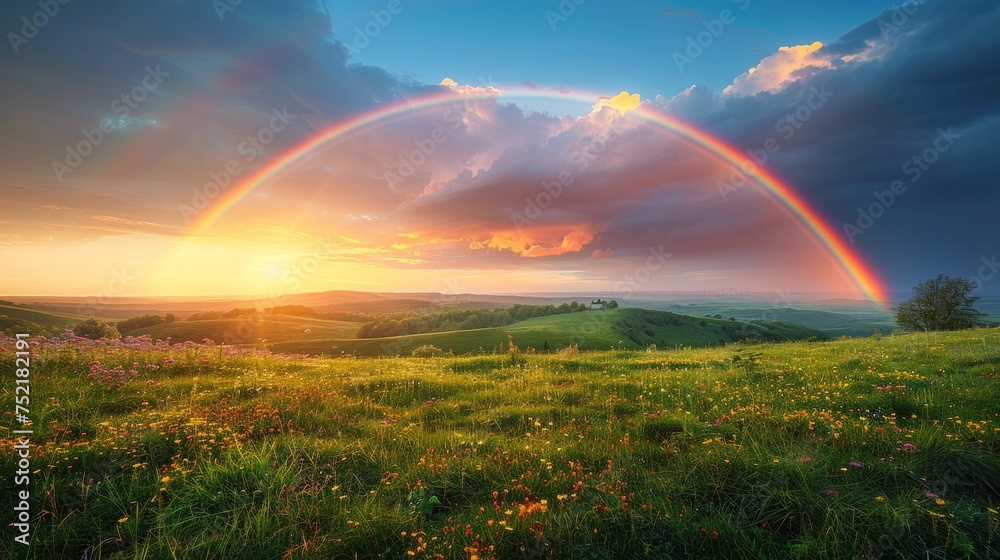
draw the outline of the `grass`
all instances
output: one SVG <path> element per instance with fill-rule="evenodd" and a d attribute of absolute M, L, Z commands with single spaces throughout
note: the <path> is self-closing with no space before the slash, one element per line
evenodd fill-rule
<path fill-rule="evenodd" d="M 742 321 L 746 321 L 764 318 L 795 323 L 820 330 L 831 336 L 869 336 L 878 331 L 891 332 L 897 329 L 893 316 L 867 306 L 842 302 L 827 302 L 819 301 L 806 304 L 809 308 L 787 307 L 793 304 L 793 297 L 777 295 L 777 299 L 771 302 L 753 301 L 731 301 L 676 303 L 670 302 L 642 302 L 643 307 L 673 311 L 677 313 L 701 316 L 719 314 L 726 318 L 733 316 Z"/>
<path fill-rule="evenodd" d="M 498 346 L 507 347 L 509 333 L 523 350 L 529 348 L 559 350 L 575 344 L 580 350 L 643 349 L 654 343 L 660 347 L 721 345 L 747 338 L 791 339 L 826 338 L 822 332 L 789 323 L 767 322 L 755 324 L 712 319 L 642 309 L 630 308 L 555 315 L 530 319 L 504 327 L 467 330 L 370 339 L 321 338 L 277 343 L 271 346 L 274 351 L 281 352 L 335 355 L 350 354 L 361 357 L 409 355 L 413 349 L 423 345 L 430 345 L 458 354 L 491 352 Z"/>
<path fill-rule="evenodd" d="M 1000 382 L 1000 329 L 821 342 L 747 345 L 651 352 L 623 350 L 573 354 L 504 354 L 449 358 L 325 359 L 272 355 L 261 350 L 187 344 L 170 347 L 145 341 L 34 341 L 32 385 L 32 546 L 15 545 L 10 529 L 1 544 L 6 558 L 158 559 L 163 558 L 671 558 L 993 558 L 1000 555 Z M 5 477 L 0 509 L 13 511 L 12 477 Z M 0 353 L 13 356 L 12 340 L 2 339 Z M 13 400 L 13 382 L 1 390 L 5 403 Z M 15 470 L 13 456 L 3 455 L 5 473 Z M 9 411 L 3 424 L 17 429 Z"/>
<path fill-rule="evenodd" d="M 87 317 L 47 311 L 41 311 L 15 306 L 0 304 L 0 315 L 6 318 L 0 318 L 0 330 L 12 325 L 17 321 L 28 321 L 46 327 L 51 327 L 70 328 L 88 318 Z"/>
<path fill-rule="evenodd" d="M 278 341 L 304 341 L 319 338 L 346 338 L 353 337 L 360 327 L 360 323 L 343 321 L 336 321 L 294 316 L 257 314 L 230 318 L 193 321 L 174 321 L 132 331 L 126 334 L 134 336 L 148 335 L 155 340 L 170 337 L 176 341 L 201 341 L 207 338 L 220 342 L 229 341 L 236 344 L 252 344 L 261 340 Z"/>

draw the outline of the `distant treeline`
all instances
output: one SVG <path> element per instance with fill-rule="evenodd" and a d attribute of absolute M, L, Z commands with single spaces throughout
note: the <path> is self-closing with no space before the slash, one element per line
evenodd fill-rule
<path fill-rule="evenodd" d="M 300 305 L 284 305 L 265 308 L 261 310 L 256 308 L 236 308 L 223 312 L 218 311 L 197 313 L 188 317 L 187 321 L 197 321 L 230 318 L 248 315 L 267 314 L 306 317 L 328 320 L 333 320 L 355 322 L 366 322 L 375 320 L 379 315 L 375 314 L 356 312 L 318 312 L 312 308 Z"/>
<path fill-rule="evenodd" d="M 225 312 L 217 311 L 196 313 L 187 318 L 188 321 L 197 321 L 230 318 L 249 315 L 266 314 L 275 314 L 295 316 L 316 316 L 316 312 L 311 308 L 299 305 L 285 305 L 272 307 L 261 310 L 252 307 L 244 308 L 235 308 Z"/>
<path fill-rule="evenodd" d="M 438 311 L 421 314 L 409 311 L 381 313 L 341 312 L 319 312 L 309 307 L 298 305 L 275 306 L 261 310 L 256 308 L 236 308 L 223 312 L 218 311 L 197 313 L 188 317 L 187 321 L 197 321 L 232 318 L 247 315 L 268 314 L 307 317 L 321 319 L 364 323 L 357 333 L 356 338 L 374 338 L 505 326 L 531 318 L 583 311 L 589 309 L 586 305 L 575 301 L 557 306 L 544 304 L 539 306 L 516 304 L 509 308 Z M 165 322 L 156 316 L 145 316 L 128 321 L 140 321 L 142 326 L 126 325 L 131 330 Z M 616 303 L 608 301 L 609 307 L 617 307 Z M 119 332 L 123 324 L 119 323 Z"/>
<path fill-rule="evenodd" d="M 363 325 L 357 333 L 356 338 L 375 338 L 416 334 L 496 327 L 501 327 L 532 318 L 553 315 L 585 311 L 587 306 L 574 301 L 557 306 L 551 305 L 534 306 L 517 304 L 509 308 L 493 310 L 489 309 L 461 310 L 435 312 L 419 315 L 411 312 L 387 314 Z"/>
<path fill-rule="evenodd" d="M 175 315 L 170 312 L 162 316 L 158 315 L 144 315 L 117 322 L 115 325 L 119 333 L 123 334 L 140 329 L 165 323 L 173 323 L 176 319 Z"/>

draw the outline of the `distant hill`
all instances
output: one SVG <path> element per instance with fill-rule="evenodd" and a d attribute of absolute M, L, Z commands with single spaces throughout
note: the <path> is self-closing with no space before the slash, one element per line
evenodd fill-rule
<path fill-rule="evenodd" d="M 655 343 L 660 349 L 681 346 L 713 346 L 747 339 L 767 341 L 822 339 L 828 338 L 821 331 L 786 322 L 764 321 L 751 323 L 703 318 L 652 310 L 629 308 L 548 316 L 531 319 L 503 327 L 368 339 L 335 338 L 281 342 L 270 345 L 273 351 L 280 352 L 335 355 L 352 354 L 359 356 L 408 355 L 415 348 L 428 344 L 458 354 L 481 351 L 488 352 L 499 346 L 506 349 L 509 334 L 516 345 L 523 350 L 529 347 L 541 351 L 547 346 L 552 352 L 577 343 L 580 350 L 609 349 L 613 347 L 644 348 Z"/>
<path fill-rule="evenodd" d="M 198 313 L 219 311 L 223 312 L 235 308 L 253 307 L 262 308 L 278 305 L 300 305 L 312 308 L 318 312 L 350 312 L 383 313 L 406 311 L 422 312 L 444 309 L 465 309 L 505 307 L 515 304 L 557 304 L 572 301 L 571 297 L 554 297 L 472 294 L 466 293 L 446 294 L 429 292 L 413 293 L 386 293 L 335 290 L 315 293 L 285 294 L 278 302 L 268 297 L 186 297 L 180 296 L 158 297 L 115 297 L 111 302 L 99 304 L 97 311 L 101 318 L 121 320 L 142 315 L 172 313 L 182 318 Z M 59 314 L 75 314 L 78 310 L 94 308 L 91 298 L 59 296 L 21 296 L 10 298 L 21 304 L 26 304 L 37 310 Z"/>
<path fill-rule="evenodd" d="M 302 341 L 320 338 L 349 338 L 354 336 L 361 324 L 356 322 L 334 321 L 294 316 L 261 314 L 220 319 L 192 321 L 176 321 L 172 323 L 165 323 L 132 331 L 126 334 L 133 336 L 149 335 L 153 340 L 170 338 L 175 342 L 188 340 L 199 342 L 206 338 L 222 343 L 243 344 L 254 344 L 261 340 L 276 341 Z"/>
<path fill-rule="evenodd" d="M 725 318 L 734 317 L 742 321 L 750 321 L 762 319 L 791 322 L 823 331 L 831 336 L 871 336 L 875 331 L 890 332 L 897 328 L 892 317 L 853 301 L 852 306 L 834 307 L 828 300 L 823 303 L 825 308 L 811 308 L 803 309 L 787 306 L 776 307 L 773 302 L 700 302 L 683 304 L 670 302 L 636 302 L 642 307 L 675 312 L 697 316 L 720 315 Z"/>
<path fill-rule="evenodd" d="M 42 311 L 11 305 L 1 304 L 0 309 L 0 332 L 8 329 L 35 334 L 57 334 L 66 328 L 70 328 L 86 319 L 86 317 L 63 313 Z"/>
<path fill-rule="evenodd" d="M 43 326 L 70 327 L 86 319 L 86 317 L 64 313 L 48 312 L 31 309 L 18 306 L 4 305 L 0 305 L 0 315 L 4 315 L 11 320 L 26 320 Z"/>

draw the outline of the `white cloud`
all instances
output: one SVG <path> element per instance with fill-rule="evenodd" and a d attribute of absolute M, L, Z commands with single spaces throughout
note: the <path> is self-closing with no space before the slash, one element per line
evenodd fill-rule
<path fill-rule="evenodd" d="M 733 84 L 724 89 L 722 95 L 745 96 L 754 95 L 761 92 L 777 92 L 784 88 L 785 84 L 796 79 L 809 69 L 828 68 L 832 66 L 831 60 L 820 51 L 824 44 L 818 41 L 808 45 L 786 46 L 780 47 L 776 53 L 765 58 L 755 67 L 735 79 Z"/>

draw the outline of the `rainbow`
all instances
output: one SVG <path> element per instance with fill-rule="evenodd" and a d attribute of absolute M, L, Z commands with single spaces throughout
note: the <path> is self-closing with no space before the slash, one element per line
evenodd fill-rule
<path fill-rule="evenodd" d="M 738 169 L 752 179 L 792 217 L 800 223 L 810 232 L 813 239 L 836 263 L 861 293 L 884 310 L 888 311 L 885 295 L 888 291 L 873 269 L 849 247 L 819 213 L 809 205 L 805 199 L 775 175 L 759 166 L 745 154 L 710 134 L 682 121 L 656 110 L 643 106 L 637 112 L 640 118 L 659 125 L 681 136 Z"/>
<path fill-rule="evenodd" d="M 677 135 L 713 158 L 740 171 L 801 226 L 853 284 L 860 293 L 883 310 L 888 310 L 885 296 L 888 292 L 872 268 L 842 240 L 824 218 L 794 189 L 771 172 L 758 166 L 746 155 L 710 133 L 665 113 L 647 102 L 628 113 Z M 225 190 L 203 211 L 187 233 L 192 236 L 200 235 L 229 210 L 254 190 L 322 147 L 332 142 L 345 140 L 376 125 L 384 125 L 401 119 L 413 112 L 449 104 L 459 104 L 481 99 L 499 99 L 506 94 L 524 98 L 533 97 L 594 103 L 599 95 L 563 94 L 524 89 L 485 93 L 459 93 L 449 88 L 439 92 L 382 106 L 334 124 L 286 150 L 240 182 Z"/>

